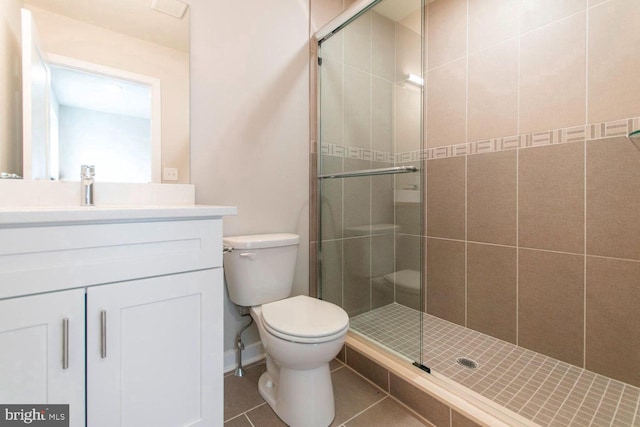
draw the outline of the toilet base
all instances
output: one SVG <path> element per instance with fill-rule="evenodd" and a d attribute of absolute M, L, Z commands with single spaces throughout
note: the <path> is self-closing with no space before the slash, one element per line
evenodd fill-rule
<path fill-rule="evenodd" d="M 263 373 L 260 378 L 258 384 L 259 393 L 279 417 L 291 427 L 328 427 L 335 417 L 334 399 L 329 364 L 325 363 L 314 369 L 304 370 L 293 370 L 280 367 L 278 384 L 274 382 L 268 371 Z"/>

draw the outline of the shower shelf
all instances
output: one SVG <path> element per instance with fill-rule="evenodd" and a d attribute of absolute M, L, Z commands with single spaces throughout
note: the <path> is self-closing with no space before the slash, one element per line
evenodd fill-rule
<path fill-rule="evenodd" d="M 358 177 L 393 174 L 408 173 L 416 172 L 420 169 L 414 166 L 400 166 L 394 167 L 373 169 L 353 171 L 319 175 L 316 177 L 319 179 L 330 179 L 339 178 Z"/>

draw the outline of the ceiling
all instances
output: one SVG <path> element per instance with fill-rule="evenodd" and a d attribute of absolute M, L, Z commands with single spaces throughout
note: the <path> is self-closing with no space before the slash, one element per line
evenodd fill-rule
<path fill-rule="evenodd" d="M 189 53 L 189 9 L 182 20 L 150 8 L 153 0 L 23 0 L 26 6 L 30 5 L 64 16 L 161 45 Z"/>
<path fill-rule="evenodd" d="M 53 90 L 59 105 L 83 109 L 149 119 L 151 114 L 151 86 L 133 82 L 56 66 L 51 66 L 51 79 Z"/>

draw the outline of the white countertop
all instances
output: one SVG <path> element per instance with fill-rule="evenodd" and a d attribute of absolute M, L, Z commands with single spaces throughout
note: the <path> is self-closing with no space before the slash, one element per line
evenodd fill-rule
<path fill-rule="evenodd" d="M 232 206 L 184 205 L 106 205 L 102 206 L 67 206 L 45 207 L 10 207 L 0 208 L 0 229 L 12 226 L 25 226 L 46 223 L 50 224 L 55 223 L 108 222 L 155 220 L 177 220 L 215 218 L 237 214 L 237 208 Z"/>

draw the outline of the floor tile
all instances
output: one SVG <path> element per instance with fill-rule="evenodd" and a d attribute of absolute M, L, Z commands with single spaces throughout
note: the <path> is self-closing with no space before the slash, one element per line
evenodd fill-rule
<path fill-rule="evenodd" d="M 338 370 L 332 374 L 332 378 L 334 393 L 336 414 L 332 426 L 338 426 L 380 400 L 386 395 L 383 392 L 351 370 L 345 367 Z"/>
<path fill-rule="evenodd" d="M 349 421 L 345 423 L 345 427 L 360 427 L 383 426 L 391 427 L 396 426 L 409 427 L 429 425 L 419 419 L 403 406 L 390 397 L 386 397 L 381 401 Z"/>
<path fill-rule="evenodd" d="M 241 415 L 228 421 L 224 423 L 224 427 L 252 427 L 252 425 L 245 415 Z"/>
<path fill-rule="evenodd" d="M 334 359 L 329 363 L 330 371 L 334 371 L 344 366 L 344 363 L 337 359 Z"/>
<path fill-rule="evenodd" d="M 242 377 L 230 376 L 224 378 L 224 419 L 227 420 L 247 411 L 259 405 L 264 402 L 258 391 L 257 385 L 259 377 L 266 369 L 265 364 L 258 364 L 245 369 L 245 376 Z"/>
<path fill-rule="evenodd" d="M 282 421 L 275 413 L 267 403 L 254 409 L 250 411 L 246 414 L 253 426 L 258 427 L 287 427 L 287 424 Z"/>
<path fill-rule="evenodd" d="M 594 422 L 578 425 L 607 426 L 640 426 L 640 388 L 604 376 L 463 327 L 427 314 L 421 314 L 424 348 L 421 360 L 434 371 L 543 426 L 569 426 L 567 420 L 578 419 L 580 413 L 589 413 Z M 419 322 L 408 322 L 403 319 L 419 318 L 416 311 L 398 304 L 391 304 L 349 319 L 353 330 L 391 348 L 400 348 L 416 344 L 415 334 L 419 332 Z M 476 369 L 469 369 L 456 363 L 456 359 L 462 356 L 472 359 L 478 363 Z M 474 425 L 472 421 L 454 415 L 454 425 Z M 415 360 L 420 360 L 419 348 L 407 353 L 416 355 Z"/>

